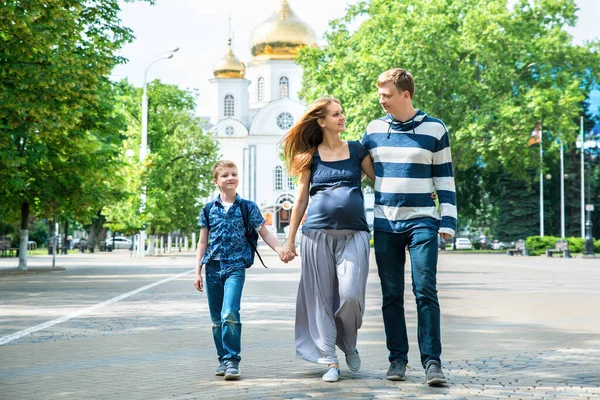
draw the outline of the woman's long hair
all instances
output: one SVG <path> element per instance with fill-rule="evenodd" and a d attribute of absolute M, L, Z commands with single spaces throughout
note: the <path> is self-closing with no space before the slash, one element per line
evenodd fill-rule
<path fill-rule="evenodd" d="M 323 97 L 314 101 L 300 119 L 289 131 L 282 139 L 285 160 L 289 173 L 293 176 L 298 175 L 305 170 L 309 169 L 312 161 L 312 157 L 318 146 L 323 140 L 323 134 L 321 126 L 318 123 L 318 119 L 325 117 L 329 105 L 334 102 L 340 104 L 338 100 L 332 97 Z"/>

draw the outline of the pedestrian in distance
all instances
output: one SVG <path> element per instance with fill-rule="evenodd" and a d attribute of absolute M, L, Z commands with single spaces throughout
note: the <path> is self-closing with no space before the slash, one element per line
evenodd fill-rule
<path fill-rule="evenodd" d="M 390 365 L 385 377 L 390 380 L 404 380 L 408 358 L 409 345 L 406 329 L 404 301 L 406 247 L 410 255 L 411 265 L 412 289 L 416 299 L 418 319 L 418 340 L 421 364 L 425 369 L 427 385 L 436 386 L 447 383 L 441 365 L 440 309 L 437 294 L 436 279 L 438 255 L 438 233 L 445 241 L 455 234 L 457 213 L 449 134 L 443 122 L 413 107 L 415 87 L 412 75 L 404 69 L 394 68 L 381 74 L 377 81 L 380 103 L 387 115 L 368 124 L 362 143 L 370 153 L 375 165 L 374 248 L 383 296 L 382 309 Z M 439 211 L 429 195 L 433 190 L 439 198 Z"/>
<path fill-rule="evenodd" d="M 329 382 L 337 382 L 340 376 L 339 362 L 336 353 L 336 345 L 344 352 L 347 365 L 351 371 L 358 371 L 362 362 L 356 348 L 358 330 L 361 326 L 364 312 L 366 283 L 369 269 L 370 235 L 365 215 L 363 194 L 361 190 L 361 172 L 366 173 L 369 177 L 374 178 L 373 166 L 366 150 L 359 141 L 346 141 L 341 139 L 340 133 L 346 130 L 346 120 L 341 105 L 336 99 L 324 97 L 317 100 L 310 105 L 305 113 L 282 139 L 286 164 L 291 174 L 299 177 L 296 199 L 290 221 L 289 232 L 284 247 L 282 261 L 289 261 L 298 255 L 295 247 L 296 233 L 306 210 L 306 220 L 302 228 L 301 251 L 301 276 L 297 297 L 295 329 L 296 356 L 308 361 L 328 365 L 322 380 Z M 309 197 L 313 200 L 308 207 Z"/>
<path fill-rule="evenodd" d="M 217 352 L 219 364 L 214 374 L 218 376 L 224 376 L 226 380 L 235 380 L 240 378 L 241 329 L 240 310 L 242 292 L 245 280 L 246 269 L 253 264 L 257 235 L 251 233 L 257 231 L 267 245 L 282 257 L 282 247 L 275 236 L 273 236 L 265 225 L 265 221 L 257 205 L 253 202 L 241 198 L 236 192 L 239 182 L 237 166 L 232 161 L 220 160 L 213 168 L 214 183 L 219 187 L 220 193 L 217 198 L 202 209 L 199 219 L 200 231 L 197 253 L 194 285 L 198 291 L 202 292 L 206 284 L 206 289 L 212 326 L 213 337 Z M 202 277 L 202 268 L 206 271 L 206 283 Z"/>

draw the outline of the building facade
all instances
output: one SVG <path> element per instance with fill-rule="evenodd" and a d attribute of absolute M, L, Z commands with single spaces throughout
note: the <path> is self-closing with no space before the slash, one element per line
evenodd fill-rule
<path fill-rule="evenodd" d="M 303 113 L 307 106 L 297 98 L 302 82 L 302 68 L 294 62 L 298 51 L 305 46 L 316 46 L 316 32 L 295 14 L 286 0 L 282 0 L 277 10 L 254 29 L 250 40 L 252 60 L 245 64 L 234 55 L 229 38 L 227 54 L 214 65 L 214 78 L 209 81 L 217 87 L 218 114 L 211 116 L 211 135 L 219 143 L 221 158 L 232 160 L 238 165 L 240 180 L 238 192 L 242 197 L 254 201 L 261 209 L 270 228 L 273 232 L 283 233 L 290 220 L 291 212 L 295 199 L 296 183 L 288 174 L 281 156 L 280 140 Z"/>

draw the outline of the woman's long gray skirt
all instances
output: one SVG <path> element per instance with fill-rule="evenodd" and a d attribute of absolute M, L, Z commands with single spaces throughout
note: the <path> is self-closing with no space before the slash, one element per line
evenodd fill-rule
<path fill-rule="evenodd" d="M 335 348 L 336 344 L 346 355 L 352 353 L 356 348 L 358 330 L 361 326 L 365 307 L 365 293 L 369 267 L 370 235 L 365 231 L 343 230 L 311 230 L 302 232 L 300 253 L 302 268 L 297 298 L 295 330 L 296 356 L 311 362 L 329 364 L 338 363 Z"/>

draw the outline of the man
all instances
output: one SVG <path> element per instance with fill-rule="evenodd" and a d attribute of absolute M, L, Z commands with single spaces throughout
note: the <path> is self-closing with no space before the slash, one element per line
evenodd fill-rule
<path fill-rule="evenodd" d="M 441 365 L 440 309 L 437 296 L 436 279 L 438 248 L 438 234 L 444 239 L 452 238 L 456 229 L 456 198 L 448 131 L 440 120 L 427 116 L 423 111 L 415 109 L 412 103 L 415 87 L 412 75 L 406 70 L 395 68 L 382 73 L 378 79 L 379 101 L 387 115 L 368 124 L 362 143 L 370 152 L 375 168 L 374 247 L 383 296 L 382 308 L 390 365 L 386 375 L 388 380 L 404 380 L 409 349 L 404 311 L 404 270 L 407 247 L 411 258 L 413 292 L 416 299 L 418 315 L 418 340 L 422 364 L 425 369 L 427 385 L 436 386 L 447 383 Z M 430 195 L 435 189 L 439 200 L 439 213 Z"/>

